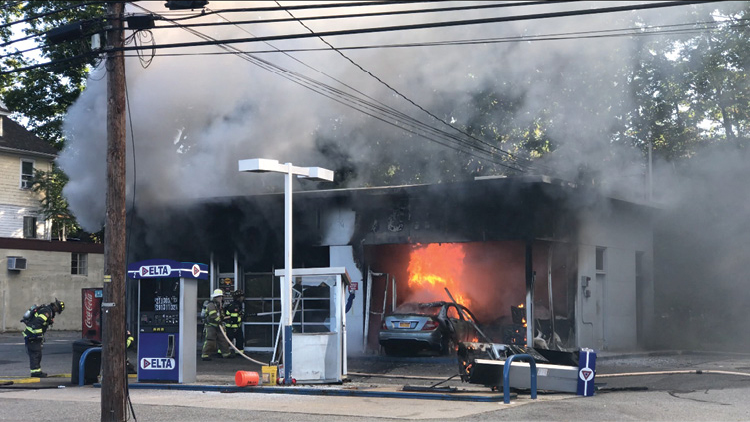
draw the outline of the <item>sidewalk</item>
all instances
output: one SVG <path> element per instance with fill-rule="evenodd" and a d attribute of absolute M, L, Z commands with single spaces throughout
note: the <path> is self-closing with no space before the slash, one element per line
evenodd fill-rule
<path fill-rule="evenodd" d="M 458 369 L 455 359 L 442 358 L 428 359 L 390 359 L 373 356 L 348 358 L 348 376 L 342 384 L 313 384 L 290 386 L 264 385 L 241 387 L 236 386 L 235 377 L 237 371 L 254 371 L 261 375 L 261 365 L 238 356 L 232 359 L 215 358 L 210 361 L 203 361 L 198 358 L 196 363 L 197 381 L 183 384 L 166 383 L 138 382 L 135 375 L 130 375 L 128 379 L 131 390 L 149 390 L 239 392 L 274 394 L 342 396 L 361 396 L 387 398 L 484 402 L 503 402 L 502 392 L 493 392 L 488 388 L 464 383 L 456 376 Z M 73 343 L 81 337 L 79 332 L 48 331 L 41 367 L 51 376 L 43 379 L 28 377 L 28 365 L 21 335 L 17 333 L 0 333 L 0 352 L 11 358 L 0 362 L 0 385 L 5 389 L 28 390 L 78 388 L 78 384 L 71 384 L 71 374 L 73 367 Z M 263 362 L 270 360 L 271 354 L 251 354 L 251 358 Z M 413 391 L 404 391 L 405 386 Z M 137 360 L 131 355 L 131 362 Z"/>

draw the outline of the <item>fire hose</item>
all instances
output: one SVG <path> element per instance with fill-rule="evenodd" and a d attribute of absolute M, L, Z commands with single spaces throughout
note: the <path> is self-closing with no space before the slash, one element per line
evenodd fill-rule
<path fill-rule="evenodd" d="M 678 370 L 662 371 L 640 372 L 609 374 L 597 374 L 596 378 L 608 378 L 630 376 L 638 376 L 661 375 L 695 374 L 711 374 L 730 375 L 750 377 L 750 373 L 718 370 Z"/>
<path fill-rule="evenodd" d="M 240 355 L 246 359 L 252 362 L 260 365 L 267 366 L 269 365 L 269 363 L 265 363 L 251 358 L 249 356 L 245 355 L 244 351 L 240 351 L 230 340 L 226 334 L 225 330 L 223 325 L 219 325 L 219 328 L 221 332 L 223 337 L 225 338 L 232 349 L 233 349 Z"/>

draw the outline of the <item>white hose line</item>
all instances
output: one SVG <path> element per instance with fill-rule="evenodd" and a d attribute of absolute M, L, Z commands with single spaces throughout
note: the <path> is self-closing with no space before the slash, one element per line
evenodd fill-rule
<path fill-rule="evenodd" d="M 279 326 L 277 331 L 276 340 L 274 345 L 274 349 L 272 357 L 271 362 L 277 362 L 276 358 L 279 346 L 279 342 L 282 337 L 282 333 L 283 325 L 279 321 Z M 296 315 L 297 310 L 301 299 L 301 294 L 296 290 L 292 289 L 294 293 L 297 293 L 297 296 L 292 314 L 292 321 Z"/>
<path fill-rule="evenodd" d="M 629 373 L 607 374 L 596 375 L 596 378 L 607 378 L 631 376 L 665 375 L 692 374 L 713 374 L 730 375 L 750 377 L 750 373 L 716 370 L 673 370 L 671 371 L 638 372 Z"/>
<path fill-rule="evenodd" d="M 232 342 L 227 336 L 223 325 L 220 324 L 219 327 L 222 334 L 227 341 L 231 348 L 235 350 L 240 355 L 252 362 L 263 366 L 268 366 L 269 364 L 270 363 L 266 363 L 255 360 L 244 354 L 244 351 L 240 351 Z"/>

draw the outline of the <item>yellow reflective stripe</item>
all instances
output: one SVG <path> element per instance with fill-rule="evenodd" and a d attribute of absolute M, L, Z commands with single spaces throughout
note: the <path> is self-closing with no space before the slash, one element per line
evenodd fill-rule
<path fill-rule="evenodd" d="M 48 318 L 47 318 L 46 314 L 36 314 L 35 316 L 42 318 L 45 321 L 47 321 Z"/>

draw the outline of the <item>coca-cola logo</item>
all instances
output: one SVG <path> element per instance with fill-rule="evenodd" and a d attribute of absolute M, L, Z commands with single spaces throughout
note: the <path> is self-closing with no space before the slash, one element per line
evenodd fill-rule
<path fill-rule="evenodd" d="M 94 296 L 93 292 L 85 292 L 84 299 L 84 323 L 87 328 L 92 328 L 94 323 L 93 319 L 94 303 Z"/>

